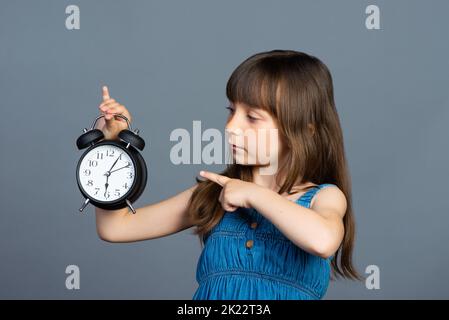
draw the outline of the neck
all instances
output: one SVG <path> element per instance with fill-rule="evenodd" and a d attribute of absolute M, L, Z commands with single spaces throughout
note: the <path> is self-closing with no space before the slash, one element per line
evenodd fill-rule
<path fill-rule="evenodd" d="M 282 184 L 285 180 L 285 175 L 281 175 L 279 168 L 282 167 L 282 160 L 278 165 L 276 172 L 272 174 L 268 174 L 263 172 L 264 167 L 268 169 L 269 165 L 265 166 L 253 166 L 252 169 L 253 183 L 264 187 L 274 191 L 278 192 Z M 276 180 L 280 181 L 280 185 L 276 183 Z"/>
<path fill-rule="evenodd" d="M 269 175 L 265 174 L 261 174 L 261 166 L 253 166 L 252 169 L 253 183 L 254 183 L 260 186 L 267 188 L 276 192 L 280 189 L 280 186 L 276 184 L 276 179 L 277 173 L 275 174 Z"/>
<path fill-rule="evenodd" d="M 264 166 L 253 166 L 252 171 L 253 183 L 277 192 L 279 191 L 286 178 L 286 174 L 282 174 L 280 178 L 277 176 L 281 174 L 279 169 L 273 174 L 261 174 L 261 170 Z M 315 184 L 311 182 L 307 182 L 303 184 L 300 183 L 300 178 L 295 183 L 293 189 L 301 189 Z M 277 178 L 280 182 L 278 185 L 276 182 Z M 284 192 L 285 195 L 288 192 Z"/>

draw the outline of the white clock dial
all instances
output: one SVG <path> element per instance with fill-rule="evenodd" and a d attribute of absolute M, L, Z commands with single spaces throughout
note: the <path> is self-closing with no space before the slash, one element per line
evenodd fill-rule
<path fill-rule="evenodd" d="M 133 184 L 135 177 L 135 167 L 129 155 L 121 149 L 113 145 L 101 145 L 89 151 L 83 158 L 79 167 L 78 175 L 81 186 L 89 196 L 96 200 L 104 202 L 110 202 L 118 199 L 124 196 L 130 189 Z"/>

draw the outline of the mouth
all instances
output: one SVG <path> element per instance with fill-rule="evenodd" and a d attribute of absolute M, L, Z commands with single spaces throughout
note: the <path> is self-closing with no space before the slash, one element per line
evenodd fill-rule
<path fill-rule="evenodd" d="M 244 148 L 236 146 L 235 144 L 231 144 L 232 149 L 235 150 L 246 150 Z"/>

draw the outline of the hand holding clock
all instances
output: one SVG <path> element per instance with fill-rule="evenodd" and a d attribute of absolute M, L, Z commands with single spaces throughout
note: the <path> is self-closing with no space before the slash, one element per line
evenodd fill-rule
<path fill-rule="evenodd" d="M 120 114 L 124 116 L 128 119 L 131 124 L 132 118 L 129 112 L 125 107 L 126 106 L 120 104 L 113 99 L 110 98 L 109 93 L 107 86 L 103 86 L 102 91 L 103 96 L 103 100 L 99 107 L 100 110 L 104 117 L 99 119 L 97 122 L 96 128 L 102 131 L 106 140 L 119 140 L 118 135 L 119 132 L 127 128 L 127 124 L 125 120 L 119 117 L 113 116 L 116 114 Z"/>
<path fill-rule="evenodd" d="M 99 106 L 101 116 L 97 116 L 91 129 L 84 128 L 82 133 L 75 142 L 79 150 L 87 149 L 80 158 L 77 165 L 77 184 L 85 200 L 79 209 L 80 213 L 89 203 L 98 208 L 109 210 L 116 210 L 128 206 L 134 214 L 136 211 L 131 204 L 138 199 L 142 193 L 147 182 L 147 169 L 145 161 L 138 150 L 143 150 L 146 142 L 138 134 L 138 129 L 132 131 L 131 126 L 132 117 L 126 108 L 110 97 L 108 87 L 102 86 L 103 100 Z M 118 172 L 109 183 L 111 173 L 127 168 L 127 170 Z M 100 190 L 104 183 L 104 197 Z M 121 154 L 115 159 L 111 158 L 115 154 Z M 101 177 L 106 175 L 106 181 Z M 122 159 L 122 163 L 117 162 Z"/>

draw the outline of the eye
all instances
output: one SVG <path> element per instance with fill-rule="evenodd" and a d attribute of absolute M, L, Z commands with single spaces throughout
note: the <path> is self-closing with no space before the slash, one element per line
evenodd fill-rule
<path fill-rule="evenodd" d="M 229 110 L 230 113 L 233 113 L 234 111 L 234 109 L 228 106 L 226 107 L 225 108 Z"/>
<path fill-rule="evenodd" d="M 257 120 L 258 120 L 258 119 L 249 115 L 247 115 L 247 118 L 251 121 L 249 122 L 253 122 Z"/>

